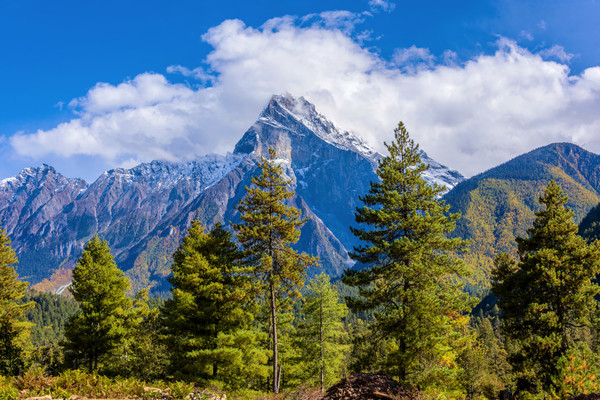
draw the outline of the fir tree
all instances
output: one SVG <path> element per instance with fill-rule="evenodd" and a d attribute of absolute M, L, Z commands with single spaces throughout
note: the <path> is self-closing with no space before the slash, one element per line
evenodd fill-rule
<path fill-rule="evenodd" d="M 236 246 L 231 240 L 231 235 L 218 223 L 208 234 L 199 220 L 194 220 L 173 257 L 172 275 L 169 279 L 173 298 L 166 301 L 161 310 L 161 320 L 165 330 L 165 342 L 170 351 L 171 369 L 177 376 L 192 378 L 216 379 L 230 383 L 240 375 L 232 376 L 231 372 L 244 354 L 257 350 L 249 348 L 257 343 L 256 333 L 250 330 L 253 317 L 247 275 L 239 266 L 241 255 Z M 256 357 L 255 364 L 259 362 L 261 357 Z M 235 349 L 236 344 L 245 345 Z M 250 369 L 261 368 L 254 365 Z"/>
<path fill-rule="evenodd" d="M 543 209 L 537 212 L 532 228 L 527 231 L 528 238 L 517 238 L 519 259 L 518 263 L 505 254 L 498 255 L 492 277 L 492 288 L 495 295 L 499 297 L 498 305 L 503 311 L 503 329 L 507 336 L 518 343 L 518 350 L 511 354 L 510 360 L 517 374 L 520 389 L 536 391 L 540 385 L 543 390 L 549 390 L 557 370 L 557 361 L 567 353 L 577 339 L 578 331 L 592 326 L 591 317 L 597 306 L 595 298 L 600 292 L 600 288 L 592 280 L 600 271 L 600 250 L 597 243 L 589 245 L 577 234 L 578 227 L 573 221 L 573 212 L 566 207 L 567 197 L 558 184 L 551 180 L 540 200 Z"/>
<path fill-rule="evenodd" d="M 337 292 L 331 284 L 329 278 L 326 274 L 322 273 L 311 280 L 304 296 L 305 302 L 301 310 L 303 318 L 298 327 L 297 333 L 305 371 L 308 379 L 304 382 L 316 380 L 319 384 L 322 392 L 325 386 L 334 383 L 340 376 L 344 366 L 344 353 L 348 351 L 349 347 L 346 343 L 348 336 L 344 326 L 343 319 L 347 316 L 348 312 L 346 305 L 341 301 Z"/>
<path fill-rule="evenodd" d="M 107 242 L 100 239 L 97 234 L 85 245 L 84 250 L 73 271 L 73 281 L 69 289 L 74 298 L 79 304 L 80 310 L 69 319 L 65 326 L 65 340 L 63 344 L 67 354 L 75 363 L 84 362 L 90 373 L 97 368 L 99 359 L 121 344 L 127 333 L 127 320 L 130 316 L 132 308 L 132 300 L 125 295 L 129 289 L 128 280 L 114 262 Z"/>
<path fill-rule="evenodd" d="M 443 357 L 451 350 L 451 338 L 458 314 L 468 309 L 468 298 L 452 280 L 465 273 L 462 263 L 451 254 L 465 249 L 466 244 L 462 239 L 446 237 L 454 229 L 458 214 L 447 214 L 449 208 L 438 198 L 444 189 L 438 185 L 429 186 L 422 176 L 429 167 L 421 162 L 417 145 L 409 137 L 402 122 L 395 131 L 395 141 L 386 146 L 390 154 L 380 161 L 377 171 L 380 182 L 372 182 L 370 192 L 361 198 L 365 205 L 356 211 L 356 220 L 361 226 L 351 231 L 367 245 L 356 247 L 352 257 L 367 267 L 361 270 L 347 270 L 342 277 L 343 283 L 359 287 L 362 298 L 349 300 L 349 305 L 354 311 L 375 310 L 374 330 L 382 340 L 394 340 L 396 348 L 388 355 L 388 364 L 395 367 L 388 372 L 394 373 L 402 381 L 411 385 L 424 384 L 432 379 L 425 376 L 432 373 L 443 374 Z"/>
<path fill-rule="evenodd" d="M 30 324 L 24 322 L 23 313 L 29 308 L 34 306 L 33 302 L 23 303 L 19 301 L 23 298 L 28 284 L 18 280 L 18 275 L 13 265 L 18 262 L 14 251 L 10 246 L 10 240 L 3 228 L 0 232 L 0 375 L 13 375 L 18 373 L 22 363 L 22 355 L 23 345 L 29 333 L 28 328 Z"/>
<path fill-rule="evenodd" d="M 303 254 L 299 254 L 290 246 L 298 241 L 300 234 L 300 228 L 307 220 L 301 218 L 301 211 L 293 206 L 285 205 L 286 201 L 294 196 L 294 192 L 287 189 L 293 180 L 284 178 L 282 168 L 276 164 L 276 152 L 269 148 L 269 158 L 260 160 L 261 175 L 252 177 L 253 188 L 246 188 L 247 194 L 238 207 L 243 223 L 234 226 L 239 241 L 246 251 L 245 263 L 250 267 L 259 291 L 266 294 L 270 309 L 270 333 L 272 350 L 273 386 L 274 393 L 279 393 L 280 377 L 280 368 L 278 364 L 278 325 L 277 318 L 280 302 L 285 299 L 299 294 L 299 288 L 303 285 L 307 267 L 316 264 L 316 258 Z"/>

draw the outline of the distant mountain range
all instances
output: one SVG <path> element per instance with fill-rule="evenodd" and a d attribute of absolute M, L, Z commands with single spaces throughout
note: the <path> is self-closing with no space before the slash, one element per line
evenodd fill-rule
<path fill-rule="evenodd" d="M 377 179 L 375 172 L 378 160 L 382 157 L 357 136 L 337 128 L 304 99 L 287 96 L 273 96 L 258 118 L 237 143 L 233 153 L 225 156 L 209 155 L 188 163 L 151 162 L 129 169 L 119 168 L 105 172 L 91 185 L 80 179 L 65 178 L 49 165 L 25 169 L 16 176 L 0 181 L 0 225 L 6 229 L 19 256 L 18 272 L 22 278 L 32 282 L 39 290 L 55 290 L 69 282 L 71 270 L 85 243 L 96 233 L 108 241 L 118 264 L 131 279 L 134 291 L 148 286 L 160 290 L 166 289 L 165 278 L 170 272 L 171 257 L 193 218 L 200 218 L 209 228 L 217 222 L 239 222 L 236 206 L 244 195 L 251 176 L 258 173 L 257 163 L 269 148 L 274 148 L 287 175 L 294 179 L 295 196 L 291 201 L 309 219 L 303 228 L 297 249 L 320 256 L 323 271 L 335 277 L 352 264 L 347 252 L 358 243 L 348 228 L 354 224 L 354 210 L 360 203 L 358 197 L 368 192 L 371 181 Z M 465 179 L 460 174 L 441 165 L 422 152 L 422 160 L 432 166 L 425 177 L 429 182 L 441 183 L 450 189 Z"/>
<path fill-rule="evenodd" d="M 462 215 L 453 234 L 471 240 L 471 253 L 463 256 L 473 274 L 470 281 L 477 286 L 485 286 L 492 267 L 494 255 L 501 251 L 516 256 L 516 245 L 514 240 L 516 236 L 526 237 L 526 229 L 531 227 L 535 217 L 534 213 L 541 208 L 538 199 L 551 179 L 555 179 L 569 197 L 568 206 L 573 210 L 575 222 L 580 223 L 589 211 L 600 202 L 600 156 L 568 143 L 556 143 L 532 151 L 460 183 L 444 196 L 445 201 L 451 205 L 451 212 L 460 211 Z"/>

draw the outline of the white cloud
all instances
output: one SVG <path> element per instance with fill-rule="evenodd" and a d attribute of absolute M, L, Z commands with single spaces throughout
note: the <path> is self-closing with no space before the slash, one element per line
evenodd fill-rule
<path fill-rule="evenodd" d="M 458 54 L 455 52 L 451 50 L 445 50 L 442 55 L 443 63 L 446 65 L 455 65 L 458 59 Z"/>
<path fill-rule="evenodd" d="M 532 34 L 524 30 L 523 29 L 520 33 L 520 36 L 528 40 L 528 41 L 532 41 L 534 38 Z"/>
<path fill-rule="evenodd" d="M 545 20 L 540 20 L 537 25 L 541 30 L 546 30 L 547 28 L 547 24 Z"/>
<path fill-rule="evenodd" d="M 421 70 L 429 68 L 434 65 L 435 57 L 428 48 L 419 48 L 414 45 L 408 48 L 395 49 L 392 59 L 394 63 L 408 73 L 415 73 Z M 453 56 L 449 53 L 446 53 L 445 56 Z"/>
<path fill-rule="evenodd" d="M 558 61 L 550 61 L 519 46 L 513 41 L 500 37 L 495 54 L 482 54 L 463 64 L 456 64 L 456 54 L 445 52 L 440 65 L 428 49 L 413 47 L 397 51 L 393 64 L 360 44 L 348 31 L 346 21 L 356 17 L 342 18 L 331 16 L 311 16 L 312 20 L 298 20 L 288 17 L 271 20 L 259 28 L 246 27 L 240 20 L 228 20 L 209 30 L 202 38 L 215 49 L 206 57 L 206 67 L 197 71 L 211 71 L 212 85 L 198 88 L 169 82 L 163 75 L 145 73 L 118 85 L 98 84 L 84 96 L 71 102 L 78 115 L 73 119 L 50 130 L 15 134 L 10 143 L 20 154 L 35 157 L 50 154 L 66 157 L 82 155 L 101 157 L 117 166 L 155 159 L 186 160 L 205 153 L 230 151 L 272 95 L 286 92 L 305 97 L 335 123 L 362 136 L 378 150 L 383 151 L 383 142 L 392 140 L 394 126 L 403 119 L 414 139 L 435 159 L 468 175 L 480 172 L 536 147 L 559 141 L 567 141 L 585 145 L 590 150 L 600 153 L 600 115 L 600 67 L 589 68 L 579 75 L 571 75 L 568 66 Z M 172 66 L 169 71 L 195 76 L 194 69 Z M 406 64 L 415 63 L 427 66 L 405 73 Z"/>
<path fill-rule="evenodd" d="M 539 52 L 540 55 L 547 58 L 553 58 L 557 59 L 562 62 L 569 62 L 575 55 L 571 53 L 567 53 L 563 47 L 558 45 L 555 45 L 548 49 L 545 49 Z"/>
<path fill-rule="evenodd" d="M 342 10 L 337 10 L 335 11 L 327 11 L 316 14 L 310 14 L 301 18 L 302 23 L 310 26 L 314 28 L 319 27 L 327 29 L 334 29 L 342 31 L 346 34 L 350 34 L 353 32 L 356 25 L 364 21 L 364 15 Z M 295 22 L 291 17 L 285 17 L 283 18 L 276 18 L 268 21 L 262 26 L 263 30 L 276 30 L 282 27 L 286 27 Z"/>
<path fill-rule="evenodd" d="M 395 8 L 396 4 L 390 1 L 382 0 L 369 0 L 368 5 L 369 5 L 372 12 L 378 12 L 382 11 L 387 13 L 391 13 Z"/>
<path fill-rule="evenodd" d="M 179 65 L 172 65 L 166 68 L 167 73 L 172 74 L 180 74 L 185 77 L 191 77 L 198 80 L 205 84 L 214 82 L 215 77 L 206 72 L 203 67 L 197 67 L 191 70 L 189 68 Z"/>

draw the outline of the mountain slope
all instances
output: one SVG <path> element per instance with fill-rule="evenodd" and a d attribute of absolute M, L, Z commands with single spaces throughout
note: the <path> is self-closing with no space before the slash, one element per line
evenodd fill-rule
<path fill-rule="evenodd" d="M 600 239 L 600 203 L 592 208 L 588 214 L 584 217 L 579 226 L 579 234 L 585 239 L 589 242 L 592 242 Z"/>
<path fill-rule="evenodd" d="M 89 186 L 83 181 L 65 179 L 48 166 L 25 170 L 17 177 L 8 179 L 0 189 L 0 222 L 7 227 L 20 258 L 19 272 L 34 284 L 48 278 L 37 285 L 40 290 L 67 284 L 70 269 L 79 255 L 84 244 L 95 232 L 107 240 L 119 265 L 132 280 L 134 290 L 149 286 L 164 287 L 165 278 L 170 272 L 171 255 L 178 245 L 192 219 L 198 218 L 209 228 L 217 222 L 232 223 L 240 222 L 236 206 L 245 193 L 252 175 L 258 174 L 258 163 L 271 147 L 275 149 L 286 174 L 294 179 L 293 188 L 297 194 L 291 201 L 309 219 L 303 228 L 297 248 L 320 257 L 323 270 L 333 276 L 337 276 L 352 263 L 346 251 L 358 243 L 348 228 L 354 224 L 354 209 L 361 204 L 358 197 L 369 190 L 370 182 L 376 179 L 375 169 L 381 156 L 355 135 L 337 128 L 304 99 L 287 95 L 273 97 L 253 124 L 235 146 L 234 153 L 226 156 L 204 156 L 192 162 L 178 164 L 159 161 L 143 164 L 131 169 L 115 169 L 104 173 Z M 431 159 L 423 152 L 423 161 L 432 165 L 427 180 L 453 187 L 464 178 L 459 173 L 450 170 Z"/>
<path fill-rule="evenodd" d="M 516 236 L 525 236 L 535 217 L 534 212 L 541 208 L 537 200 L 551 179 L 557 180 L 569 198 L 568 206 L 574 211 L 576 223 L 580 222 L 590 209 L 600 201 L 600 157 L 575 145 L 566 143 L 556 143 L 531 151 L 495 168 L 462 182 L 443 197 L 450 206 L 452 212 L 460 211 L 462 215 L 453 234 L 471 240 L 471 254 L 464 256 L 473 273 L 473 283 L 477 284 L 486 283 L 493 264 L 493 258 L 500 250 L 516 256 L 516 246 L 514 240 Z"/>

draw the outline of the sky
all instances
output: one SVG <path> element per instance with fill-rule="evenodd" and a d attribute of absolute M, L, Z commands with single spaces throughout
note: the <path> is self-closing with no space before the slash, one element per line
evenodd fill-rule
<path fill-rule="evenodd" d="M 597 45 L 600 4 L 593 0 L 465 1 L 336 0 L 174 1 L 154 0 L 86 1 L 0 0 L 0 178 L 13 176 L 26 166 L 52 165 L 63 175 L 92 181 L 107 168 L 128 167 L 153 160 L 187 161 L 204 154 L 229 152 L 274 94 L 302 95 L 335 124 L 364 138 L 375 149 L 385 154 L 384 142 L 393 140 L 393 129 L 401 119 L 417 143 L 434 159 L 470 177 L 530 150 L 555 142 L 571 142 L 600 154 L 600 49 Z"/>

